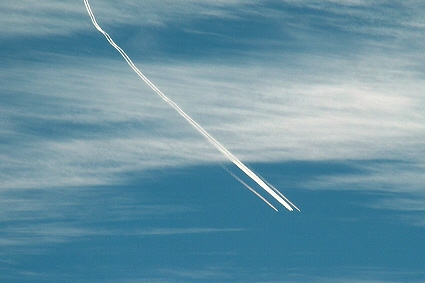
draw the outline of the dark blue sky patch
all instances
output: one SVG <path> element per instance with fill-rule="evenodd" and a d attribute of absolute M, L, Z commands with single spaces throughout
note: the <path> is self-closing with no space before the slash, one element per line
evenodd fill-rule
<path fill-rule="evenodd" d="M 62 55 L 84 56 L 95 57 L 111 57 L 111 49 L 105 43 L 105 38 L 94 29 L 91 33 L 80 33 L 67 36 L 58 35 L 54 35 L 39 37 L 14 37 L 3 40 L 0 43 L 0 58 L 10 65 L 16 64 L 16 62 L 51 63 L 55 62 L 56 58 L 50 55 Z M 80 43 L 84 41 L 84 45 Z M 118 53 L 117 58 L 120 56 Z"/>
<path fill-rule="evenodd" d="M 349 56 L 360 47 L 356 44 L 354 36 L 341 31 L 338 36 L 334 30 L 327 30 L 320 26 L 310 29 L 294 31 L 292 24 L 265 18 L 254 18 L 247 16 L 238 19 L 202 19 L 188 25 L 171 25 L 166 27 L 138 28 L 139 32 L 129 32 L 134 27 L 127 27 L 110 31 L 114 36 L 116 42 L 120 42 L 122 47 L 129 53 L 132 58 L 139 60 L 150 60 L 149 58 L 161 59 L 200 60 L 204 61 L 213 59 L 222 60 L 234 59 L 239 60 L 256 53 L 264 54 L 283 53 L 288 53 L 293 55 L 322 53 L 328 55 L 337 52 L 339 57 L 345 51 Z M 152 37 L 156 38 L 153 43 L 147 42 Z M 310 43 L 306 44 L 307 37 Z"/>
<path fill-rule="evenodd" d="M 351 176 L 356 175 L 361 176 L 371 174 L 369 170 L 365 169 L 365 165 L 373 166 L 375 164 L 379 164 L 382 162 L 393 162 L 393 160 L 384 161 L 380 160 L 321 160 L 319 161 L 289 161 L 282 163 L 274 163 L 258 164 L 258 172 L 262 175 L 263 170 L 269 174 L 267 179 L 270 181 L 290 189 L 294 186 L 298 186 L 320 178 L 334 176 Z"/>
<path fill-rule="evenodd" d="M 14 193 L 13 197 L 4 195 L 7 199 L 23 200 L 49 204 L 40 211 L 21 211 L 19 217 L 25 219 L 25 214 L 36 216 L 30 221 L 9 222 L 3 229 L 3 235 L 14 226 L 30 230 L 33 225 L 42 231 L 49 228 L 46 233 L 52 237 L 63 229 L 87 231 L 81 235 L 65 235 L 63 241 L 34 244 L 42 254 L 10 253 L 2 258 L 20 262 L 20 269 L 48 275 L 36 282 L 55 282 L 60 276 L 65 283 L 76 279 L 111 280 L 126 277 L 132 278 L 165 277 L 172 281 L 196 282 L 194 278 L 176 271 L 191 270 L 217 270 L 205 280 L 232 282 L 242 281 L 257 282 L 263 279 L 286 278 L 303 281 L 307 278 L 339 277 L 338 270 L 346 270 L 346 275 L 353 279 L 363 276 L 365 271 L 378 270 L 377 274 L 369 274 L 368 278 L 408 281 L 413 282 L 422 278 L 425 251 L 422 244 L 425 233 L 424 227 L 411 226 L 398 222 L 389 222 L 388 217 L 395 217 L 398 213 L 388 215 L 387 211 L 374 209 L 362 204 L 371 201 L 371 195 L 348 191 L 313 191 L 295 187 L 281 192 L 289 194 L 292 200 L 301 207 L 301 212 L 288 212 L 283 207 L 278 214 L 271 209 L 218 166 L 212 165 L 203 167 L 189 167 L 165 172 L 157 171 L 155 178 L 140 178 L 125 186 L 97 187 L 82 189 L 67 188 L 50 191 Z M 318 164 L 308 166 L 308 162 L 303 170 L 298 162 L 298 169 L 316 176 L 321 171 Z M 3 278 L 13 273 L 12 267 L 3 274 Z M 21 237 L 30 237 L 29 233 L 22 232 Z M 262 169 L 257 163 L 254 168 Z M 218 230 L 208 232 L 208 228 Z"/>
<path fill-rule="evenodd" d="M 159 128 L 159 124 L 153 120 L 133 121 L 112 122 L 88 123 L 75 121 L 61 120 L 25 118 L 18 119 L 14 119 L 13 124 L 15 130 L 35 138 L 49 140 L 85 139 L 92 139 L 100 137 L 104 138 L 107 137 L 127 137 L 134 136 L 134 133 L 138 131 L 142 131 L 146 134 L 155 134 L 155 129 Z"/>

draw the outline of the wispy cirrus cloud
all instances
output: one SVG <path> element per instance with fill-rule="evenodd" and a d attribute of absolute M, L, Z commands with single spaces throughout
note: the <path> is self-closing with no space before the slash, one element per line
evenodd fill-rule
<path fill-rule="evenodd" d="M 221 2 L 189 1 L 185 9 L 163 8 L 162 4 L 130 2 L 120 3 L 93 3 L 103 25 L 109 26 L 112 35 L 119 25 L 165 24 L 161 21 L 186 21 L 203 9 L 206 13 L 202 17 L 232 18 L 235 22 L 244 21 L 251 12 L 260 15 L 270 29 L 267 36 L 237 37 L 232 40 L 242 41 L 252 47 L 240 50 L 234 61 L 191 61 L 187 65 L 176 59 L 153 63 L 135 61 L 149 78 L 221 142 L 244 161 L 253 162 L 297 160 L 367 160 L 379 159 L 400 160 L 413 163 L 412 171 L 397 168 L 390 176 L 384 169 L 369 168 L 371 175 L 358 180 L 351 180 L 351 176 L 317 181 L 351 184 L 354 189 L 368 181 L 377 186 L 365 186 L 375 190 L 391 182 L 393 190 L 420 190 L 420 169 L 423 165 L 424 115 L 424 73 L 422 45 L 423 30 L 420 5 L 413 2 L 392 6 L 385 2 L 346 2 L 330 1 L 319 4 L 289 1 L 277 6 L 246 1 Z M 2 147 L 0 153 L 3 161 L 0 166 L 3 189 L 98 185 L 121 183 L 123 173 L 162 167 L 200 164 L 224 160 L 144 86 L 118 58 L 88 57 L 84 55 L 61 55 L 59 50 L 36 53 L 46 59 L 43 63 L 30 60 L 17 62 L 7 57 L 1 69 L 2 108 L 0 127 Z M 36 6 L 28 2 L 16 4 L 3 3 L 2 13 L 21 15 L 28 9 L 34 11 L 26 16 L 37 18 L 40 23 L 23 19 L 31 28 L 22 28 L 19 23 L 1 26 L 12 29 L 2 34 L 22 35 L 20 29 L 33 32 L 44 23 L 54 30 L 38 29 L 45 34 L 66 33 L 84 29 L 88 33 L 95 33 L 81 4 L 60 2 Z M 149 12 L 156 16 L 174 12 L 170 17 L 158 16 L 159 23 L 139 16 Z M 192 25 L 185 26 L 200 32 L 215 32 L 201 25 Z M 61 26 L 62 16 L 56 10 L 67 12 L 66 27 Z M 276 46 L 271 49 L 260 49 L 254 42 Z M 230 24 L 221 35 L 233 35 Z M 296 16 L 303 11 L 303 17 Z"/>
<path fill-rule="evenodd" d="M 388 75 L 378 60 L 375 69 L 366 57 L 353 68 L 349 68 L 349 61 L 324 62 L 321 57 L 306 62 L 302 65 L 321 66 L 326 75 L 309 71 L 303 75 L 301 67 L 286 71 L 274 66 L 232 67 L 223 65 L 195 64 L 190 67 L 175 65 L 142 65 L 154 81 L 208 130 L 239 157 L 249 161 L 360 159 L 387 158 L 420 162 L 424 135 L 423 100 L 420 96 L 422 85 L 407 68 L 400 77 Z M 166 166 L 223 160 L 210 146 L 148 90 L 132 75 L 117 75 L 117 69 L 125 74 L 127 70 L 119 61 L 87 60 L 81 65 L 69 65 L 70 58 L 59 58 L 60 65 L 49 64 L 29 69 L 25 66 L 3 69 L 4 79 L 13 82 L 3 86 L 2 139 L 4 144 L 2 154 L 4 160 L 2 174 L 3 188 L 106 184 L 114 181 L 115 175 L 124 172 Z M 336 64 L 346 66 L 345 71 L 339 72 L 332 67 Z M 362 70 L 375 77 L 363 80 Z M 396 58 L 392 65 L 389 72 L 398 67 Z"/>
<path fill-rule="evenodd" d="M 15 250 L 21 247 L 26 247 L 30 250 L 35 250 L 44 245 L 51 245 L 57 243 L 62 243 L 81 240 L 90 237 L 105 237 L 118 236 L 122 237 L 135 236 L 168 236 L 188 234 L 222 233 L 235 232 L 247 231 L 241 228 L 223 228 L 201 227 L 178 228 L 174 227 L 163 227 L 129 230 L 124 230 L 82 226 L 78 223 L 62 222 L 57 222 L 46 224 L 28 224 L 14 225 L 12 228 L 7 226 L 1 229 L 0 246 L 8 250 Z"/>
<path fill-rule="evenodd" d="M 401 37 L 405 38 L 423 36 L 421 32 L 425 26 L 423 18 L 423 4 L 419 1 L 404 1 L 400 3 L 395 3 L 391 1 L 323 1 L 315 3 L 295 0 L 284 1 L 280 3 L 264 2 L 260 4 L 256 1 L 248 0 L 216 1 L 196 0 L 164 1 L 146 1 L 142 2 L 131 0 L 120 3 L 112 1 L 93 1 L 92 5 L 97 12 L 100 22 L 107 26 L 133 25 L 152 26 L 162 26 L 180 24 L 189 28 L 191 22 L 209 18 L 224 19 L 228 18 L 241 19 L 255 15 L 271 20 L 270 23 L 279 24 L 286 31 L 297 37 L 290 29 L 297 32 L 300 36 L 305 35 L 313 30 L 325 27 L 343 30 L 351 33 L 386 36 L 393 38 Z M 27 37 L 53 35 L 69 35 L 75 32 L 89 31 L 91 27 L 85 13 L 84 6 L 80 2 L 54 1 L 49 0 L 42 3 L 34 3 L 30 1 L 21 1 L 17 3 L 5 2 L 0 4 L 1 25 L 0 34 L 5 37 L 12 37 L 23 36 Z"/>
<path fill-rule="evenodd" d="M 26 0 L 18 2 L 4 2 L 0 4 L 0 35 L 4 37 L 40 37 L 54 35 L 66 35 L 91 29 L 90 23 L 88 22 L 84 6 L 81 2 L 76 1 L 72 2 L 66 1 L 45 1 L 41 4 Z M 121 3 L 117 3 L 113 1 L 93 1 L 92 5 L 99 11 L 99 16 L 102 20 L 109 19 L 107 25 L 143 25 L 152 26 L 163 25 L 170 22 L 184 22 L 191 18 L 216 17 L 233 17 L 232 9 L 255 2 L 250 0 L 214 1 L 197 0 L 165 1 L 159 3 L 156 1 L 147 1 L 141 2 L 132 0 Z"/>
<path fill-rule="evenodd" d="M 3 225 L 0 229 L 0 246 L 4 247 L 4 252 L 22 250 L 37 252 L 40 246 L 76 241 L 92 237 L 100 237 L 125 236 L 129 237 L 154 236 L 167 236 L 186 234 L 229 233 L 246 231 L 246 229 L 229 227 L 188 227 L 187 223 L 170 225 L 167 221 L 171 217 L 186 216 L 197 213 L 199 209 L 183 205 L 165 204 L 159 204 L 147 193 L 122 189 L 115 189 L 101 186 L 89 188 L 56 188 L 32 190 L 14 190 L 0 191 L 0 221 Z M 140 226 L 112 225 L 116 223 L 130 223 L 136 221 L 145 225 Z"/>

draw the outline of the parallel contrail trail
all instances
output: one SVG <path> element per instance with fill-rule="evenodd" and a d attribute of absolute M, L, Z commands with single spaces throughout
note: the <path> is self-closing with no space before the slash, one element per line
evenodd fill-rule
<path fill-rule="evenodd" d="M 247 184 L 241 179 L 228 169 L 224 166 L 221 167 L 225 170 L 233 177 L 243 185 L 257 196 L 267 204 L 273 209 L 276 211 L 278 211 L 274 206 L 261 195 Z"/>
<path fill-rule="evenodd" d="M 174 102 L 166 96 L 150 81 L 144 75 L 134 64 L 130 58 L 112 39 L 98 24 L 89 4 L 88 0 L 84 0 L 87 11 L 95 28 L 105 36 L 107 40 L 122 56 L 128 64 L 145 83 L 153 90 L 166 102 L 171 106 L 184 118 L 201 134 L 215 147 L 247 175 L 281 204 L 290 211 L 293 211 L 292 205 L 298 210 L 293 204 L 276 189 L 269 186 L 259 177 L 216 140 L 208 133 L 196 122 L 189 116 Z"/>

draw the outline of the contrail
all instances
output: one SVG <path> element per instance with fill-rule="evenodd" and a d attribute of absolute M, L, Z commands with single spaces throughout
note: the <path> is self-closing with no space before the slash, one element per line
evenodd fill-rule
<path fill-rule="evenodd" d="M 277 193 L 287 202 L 298 211 L 300 211 L 300 209 L 296 206 L 286 197 L 276 188 L 271 184 L 260 176 L 261 179 L 263 179 L 263 181 Z"/>
<path fill-rule="evenodd" d="M 274 206 L 261 195 L 258 192 L 253 189 L 241 179 L 228 169 L 224 166 L 221 167 L 225 170 L 233 177 L 248 189 L 252 192 L 258 197 L 261 199 L 273 209 L 276 211 L 279 211 Z"/>
<path fill-rule="evenodd" d="M 149 80 L 145 76 L 134 64 L 129 57 L 112 39 L 98 24 L 89 4 L 88 0 L 84 0 L 87 11 L 95 28 L 105 36 L 107 40 L 122 56 L 128 64 L 145 83 L 153 90 L 166 102 L 172 107 L 184 118 L 217 149 L 223 154 L 261 187 L 286 208 L 290 211 L 293 211 L 292 204 L 276 189 L 271 188 L 259 177 L 216 140 L 188 115 L 174 102 L 166 96 Z"/>

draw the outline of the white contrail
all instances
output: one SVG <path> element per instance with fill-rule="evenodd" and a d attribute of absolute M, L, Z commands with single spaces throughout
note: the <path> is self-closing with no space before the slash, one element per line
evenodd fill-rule
<path fill-rule="evenodd" d="M 188 115 L 175 103 L 166 96 L 151 82 L 143 74 L 134 64 L 128 56 L 112 39 L 97 23 L 94 15 L 89 4 L 88 0 L 84 0 L 85 6 L 95 28 L 104 35 L 109 43 L 119 52 L 129 65 L 145 83 L 161 97 L 165 101 L 171 106 L 184 118 L 201 134 L 214 146 L 246 174 L 280 203 L 288 209 L 293 212 L 292 203 L 285 201 L 286 197 L 282 198 L 283 195 L 280 192 L 276 193 L 277 189 L 272 189 L 259 177 L 225 148 Z"/>
<path fill-rule="evenodd" d="M 221 167 L 225 170 L 233 177 L 248 189 L 261 199 L 273 209 L 276 211 L 279 211 L 274 206 L 261 195 L 247 184 L 241 179 L 228 169 L 224 166 Z"/>
<path fill-rule="evenodd" d="M 296 206 L 286 197 L 276 188 L 271 184 L 260 176 L 260 178 L 262 178 L 264 182 L 276 192 L 287 202 L 298 211 L 300 211 L 300 209 Z"/>

